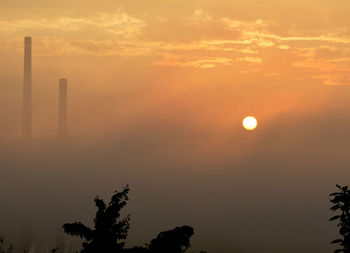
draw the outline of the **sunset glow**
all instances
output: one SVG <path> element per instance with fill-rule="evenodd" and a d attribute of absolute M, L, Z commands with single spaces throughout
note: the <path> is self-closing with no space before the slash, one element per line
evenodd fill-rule
<path fill-rule="evenodd" d="M 340 89 L 350 83 L 350 40 L 348 14 L 349 3 L 345 1 L 340 4 L 324 1 L 316 6 L 310 1 L 269 1 L 268 5 L 258 1 L 205 0 L 197 2 L 183 0 L 165 3 L 158 0 L 117 3 L 110 0 L 103 0 L 99 3 L 67 0 L 46 2 L 40 0 L 26 1 L 4 1 L 0 10 L 1 53 L 3 62 L 8 62 L 0 70 L 2 84 L 9 84 L 0 95 L 6 101 L 14 101 L 16 86 L 9 83 L 19 83 L 21 78 L 15 78 L 22 67 L 23 36 L 30 35 L 33 40 L 33 83 L 37 97 L 33 106 L 40 118 L 35 129 L 37 136 L 52 136 L 55 116 L 46 108 L 54 108 L 55 90 L 51 83 L 61 76 L 67 77 L 75 88 L 71 90 L 71 114 L 75 121 L 70 130 L 73 134 L 83 131 L 88 135 L 112 130 L 118 123 L 122 114 L 124 123 L 130 124 L 139 118 L 139 114 L 160 117 L 166 113 L 167 104 L 172 104 L 173 117 L 181 121 L 181 108 L 186 107 L 187 122 L 201 128 L 209 126 L 222 133 L 221 128 L 229 129 L 232 121 L 226 121 L 228 114 L 237 117 L 247 109 L 256 111 L 267 121 L 276 119 L 282 113 L 304 113 L 304 107 L 317 111 L 331 103 L 333 90 Z M 6 109 L 0 109 L 7 119 L 3 124 L 5 136 L 17 136 L 20 130 L 9 122 L 19 121 L 18 117 L 12 117 L 11 111 L 20 112 L 18 107 Z M 213 120 L 208 124 L 195 116 L 204 112 Z M 90 117 L 95 119 L 88 123 L 81 114 L 88 109 Z M 90 102 L 85 104 L 83 97 L 92 95 Z M 206 101 L 200 106 L 196 106 L 203 97 Z M 122 107 L 118 104 L 121 99 L 126 100 Z M 109 121 L 101 124 L 101 118 Z M 250 100 L 244 99 L 249 92 Z M 311 100 L 309 93 L 315 94 Z M 294 10 L 299 14 L 297 19 Z"/>
<path fill-rule="evenodd" d="M 3 236 L 13 241 L 15 252 L 41 253 L 63 245 L 62 252 L 71 253 L 79 251 L 76 244 L 63 236 L 62 223 L 79 221 L 92 226 L 94 207 L 89 201 L 96 195 L 108 200 L 108 195 L 130 184 L 130 212 L 132 219 L 128 241 L 119 245 L 148 245 L 157 232 L 177 224 L 194 226 L 194 239 L 188 252 L 229 253 L 238 252 L 325 253 L 334 252 L 335 246 L 330 244 L 337 230 L 328 223 L 329 209 L 328 196 L 335 184 L 350 185 L 350 0 L 131 0 L 0 0 L 0 204 L 0 249 Z M 15 246 L 25 245 L 26 232 L 31 243 L 21 249 Z"/>

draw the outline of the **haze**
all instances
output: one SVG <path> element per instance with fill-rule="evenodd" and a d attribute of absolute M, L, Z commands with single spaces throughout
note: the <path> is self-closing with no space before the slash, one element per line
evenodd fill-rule
<path fill-rule="evenodd" d="M 131 215 L 130 245 L 144 245 L 160 231 L 187 223 L 195 228 L 192 251 L 203 250 L 214 253 L 251 252 L 329 252 L 335 248 L 328 243 L 337 237 L 336 225 L 327 221 L 330 217 L 328 194 L 335 190 L 335 184 L 349 184 L 350 112 L 350 38 L 349 1 L 274 0 L 266 1 L 207 0 L 185 1 L 136 0 L 132 1 L 2 0 L 0 4 L 0 151 L 0 232 L 17 243 L 23 224 L 30 224 L 32 236 L 37 245 L 53 245 L 63 223 L 78 220 L 88 223 L 94 215 L 93 198 L 97 195 L 106 198 L 126 184 L 130 184 L 131 194 L 127 210 Z M 23 36 L 33 36 L 33 140 L 29 146 L 21 141 L 22 87 L 23 83 Z M 57 140 L 58 98 L 58 82 L 60 78 L 68 78 L 68 124 L 69 138 L 64 142 Z M 259 127 L 250 133 L 241 127 L 242 118 L 253 114 L 259 121 Z"/>

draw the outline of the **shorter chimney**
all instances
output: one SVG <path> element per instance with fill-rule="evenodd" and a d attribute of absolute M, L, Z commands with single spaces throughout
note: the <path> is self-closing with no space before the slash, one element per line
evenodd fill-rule
<path fill-rule="evenodd" d="M 58 129 L 58 137 L 61 138 L 65 138 L 67 135 L 67 87 L 67 79 L 60 79 L 59 82 L 59 110 Z"/>

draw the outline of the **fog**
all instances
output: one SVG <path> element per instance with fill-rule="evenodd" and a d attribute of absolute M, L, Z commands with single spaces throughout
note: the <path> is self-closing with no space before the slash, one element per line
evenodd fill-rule
<path fill-rule="evenodd" d="M 239 1 L 225 0 L 177 1 L 84 1 L 2 0 L 0 6 L 0 97 L 0 234 L 18 250 L 29 243 L 36 245 L 31 252 L 47 252 L 64 241 L 70 250 L 78 249 L 80 241 L 63 235 L 63 223 L 79 221 L 91 225 L 96 211 L 93 200 L 97 195 L 108 201 L 114 192 L 129 184 L 131 198 L 123 214 L 132 214 L 127 246 L 144 245 L 162 231 L 182 225 L 192 226 L 195 232 L 189 252 L 228 253 L 296 253 L 326 253 L 334 249 L 330 242 L 338 237 L 336 224 L 328 221 L 332 215 L 328 195 L 336 190 L 335 184 L 349 184 L 350 112 L 350 40 L 348 10 L 349 3 L 302 1 Z M 32 36 L 32 61 L 33 139 L 22 140 L 23 36 Z M 61 77 L 68 79 L 68 138 L 57 138 L 58 114 L 58 81 Z M 258 119 L 258 127 L 253 131 L 245 131 L 240 123 L 249 114 Z"/>
<path fill-rule="evenodd" d="M 130 200 L 126 212 L 132 215 L 129 245 L 144 245 L 159 232 L 185 223 L 194 227 L 193 250 L 205 249 L 209 252 L 318 252 L 329 252 L 332 248 L 329 243 L 336 235 L 336 225 L 327 221 L 330 216 L 328 194 L 335 190 L 335 184 L 346 184 L 349 177 L 349 160 L 347 152 L 350 144 L 347 130 L 350 126 L 349 115 L 342 101 L 319 113 L 306 111 L 302 114 L 284 113 L 267 122 L 263 122 L 255 132 L 247 132 L 240 128 L 240 121 L 232 127 L 232 133 L 223 140 L 222 134 L 200 131 L 172 121 L 141 119 L 134 127 L 97 137 L 71 137 L 64 141 L 51 138 L 36 138 L 29 144 L 18 138 L 3 138 L 1 146 L 1 208 L 0 221 L 2 230 L 15 241 L 26 223 L 32 231 L 32 238 L 38 245 L 51 241 L 52 246 L 63 223 L 77 220 L 91 224 L 94 212 L 93 199 L 97 194 L 107 200 L 113 192 L 128 184 L 131 188 Z M 348 97 L 337 93 L 339 97 Z"/>

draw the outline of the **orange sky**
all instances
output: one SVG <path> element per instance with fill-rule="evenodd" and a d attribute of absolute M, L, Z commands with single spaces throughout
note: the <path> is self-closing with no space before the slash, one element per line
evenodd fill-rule
<path fill-rule="evenodd" d="M 264 235 L 264 228 L 273 224 L 277 229 L 260 238 L 262 243 L 250 246 L 258 247 L 277 235 L 282 249 L 294 235 L 304 232 L 295 242 L 290 252 L 299 252 L 303 241 L 311 249 L 315 245 L 326 252 L 333 235 L 328 228 L 327 196 L 333 185 L 349 179 L 348 164 L 350 117 L 350 1 L 346 0 L 245 0 L 129 0 L 0 0 L 0 151 L 0 168 L 7 168 L 14 182 L 18 175 L 29 192 L 33 190 L 22 169 L 30 168 L 30 176 L 42 194 L 40 178 L 54 178 L 58 188 L 50 188 L 54 194 L 61 186 L 56 178 L 69 181 L 67 196 L 72 192 L 87 198 L 103 189 L 106 194 L 114 191 L 116 177 L 121 185 L 125 182 L 134 183 L 141 211 L 145 192 L 153 190 L 154 204 L 168 199 L 167 194 L 179 199 L 185 195 L 195 211 L 188 211 L 204 228 L 204 238 L 212 238 L 211 216 L 222 217 L 221 210 L 229 210 L 243 216 L 250 212 L 249 207 L 263 208 L 270 218 L 266 220 L 264 212 L 254 216 L 258 224 L 263 224 L 259 231 Z M 4 137 L 20 137 L 23 75 L 23 36 L 33 36 L 33 131 L 35 137 L 55 137 L 57 133 L 58 105 L 58 80 L 63 77 L 68 79 L 69 132 L 71 136 L 94 136 L 94 144 L 80 149 L 73 145 L 66 153 L 40 145 L 33 158 L 13 159 L 19 152 L 9 149 Z M 246 228 L 240 247 L 244 249 L 251 236 L 248 230 L 256 230 L 255 223 L 243 224 L 244 219 L 227 221 L 228 214 L 217 225 L 218 230 L 226 224 L 240 232 Z M 291 221 L 288 225 L 296 230 L 289 230 L 289 238 L 277 230 L 285 223 L 275 220 L 274 211 L 281 208 Z M 259 122 L 258 128 L 250 133 L 242 129 L 241 122 L 246 115 L 255 115 Z M 206 210 L 202 220 L 198 212 L 206 209 L 208 186 L 213 191 L 212 201 L 223 208 Z M 77 190 L 74 183 L 86 169 L 90 171 L 85 188 Z M 321 223 L 320 233 L 324 244 L 319 244 L 319 235 L 313 236 L 314 245 L 305 242 L 318 228 Z M 325 211 L 312 220 L 313 227 L 303 228 L 316 209 Z M 191 199 L 183 183 L 196 192 L 200 198 Z M 218 252 L 232 252 L 231 238 L 226 238 L 227 250 Z M 12 190 L 13 182 L 2 177 L 8 191 Z M 256 197 L 255 185 L 261 189 L 265 198 Z M 238 193 L 250 186 L 245 199 Z M 167 212 L 172 213 L 164 207 L 164 221 L 168 221 Z M 66 195 L 61 195 L 61 202 L 67 201 Z M 270 249 L 265 252 L 286 252 Z M 238 201 L 244 208 L 236 209 Z M 215 249 L 212 244 L 202 248 Z M 151 205 L 148 212 L 156 211 Z M 199 239 L 209 244 L 211 240 Z M 269 211 L 269 203 L 275 207 Z M 19 172 L 10 172 L 16 167 Z M 303 196 L 304 191 L 312 192 Z M 276 215 L 284 222 L 284 217 Z"/>
<path fill-rule="evenodd" d="M 107 0 L 97 1 L 2 1 L 0 13 L 0 33 L 1 73 L 3 103 L 8 109 L 2 109 L 7 119 L 4 123 L 6 130 L 2 135 L 18 136 L 18 118 L 12 115 L 20 115 L 20 97 L 22 77 L 23 37 L 30 34 L 33 38 L 33 81 L 34 111 L 36 135 L 55 135 L 56 84 L 59 77 L 68 77 L 70 85 L 70 112 L 71 132 L 75 134 L 84 132 L 88 134 L 106 131 L 120 121 L 127 122 L 146 114 L 173 113 L 172 118 L 180 117 L 185 107 L 190 121 L 201 124 L 210 119 L 209 126 L 229 128 L 247 114 L 255 114 L 265 121 L 287 111 L 317 110 L 325 105 L 329 91 L 323 87 L 350 84 L 350 22 L 346 15 L 350 4 L 346 1 L 292 1 L 234 1 L 230 0 L 210 1 L 141 1 L 119 2 Z M 88 110 L 90 122 L 85 121 Z"/>
<path fill-rule="evenodd" d="M 319 0 L 316 6 L 313 1 L 270 1 L 266 3 L 259 1 L 179 1 L 168 3 L 161 1 L 134 1 L 127 3 L 104 0 L 99 2 L 91 1 L 34 1 L 5 1 L 0 11 L 0 47 L 2 65 L 1 76 L 5 118 L 3 135 L 18 136 L 20 115 L 23 47 L 23 37 L 30 34 L 33 38 L 33 73 L 34 127 L 36 136 L 50 136 L 55 135 L 57 103 L 57 80 L 61 77 L 68 77 L 70 86 L 70 128 L 72 134 L 101 134 L 116 127 L 121 128 L 120 121 L 127 125 L 145 115 L 162 120 L 166 118 L 176 121 L 187 116 L 186 122 L 210 128 L 221 133 L 223 128 L 228 130 L 248 114 L 257 115 L 260 120 L 267 121 L 281 114 L 319 111 L 337 98 L 329 98 L 338 89 L 326 86 L 343 86 L 350 83 L 350 44 L 349 21 L 347 17 L 348 1 L 332 2 Z"/>
<path fill-rule="evenodd" d="M 178 1 L 174 2 L 152 1 L 131 1 L 126 3 L 107 0 L 99 1 L 34 1 L 4 1 L 0 13 L 0 41 L 1 64 L 0 73 L 3 123 L 1 127 L 1 136 L 20 136 L 20 126 L 23 61 L 23 37 L 29 35 L 33 37 L 33 121 L 34 135 L 38 137 L 56 136 L 57 129 L 57 86 L 59 77 L 67 77 L 69 84 L 69 126 L 71 135 L 103 136 L 117 132 L 121 134 L 135 126 L 153 122 L 203 133 L 214 142 L 208 145 L 219 145 L 233 134 L 238 134 L 242 118 L 247 115 L 255 115 L 260 122 L 258 130 L 287 115 L 321 115 L 331 108 L 341 109 L 347 104 L 346 87 L 350 82 L 350 22 L 346 15 L 350 4 L 346 1 L 318 1 L 316 6 L 313 1 L 270 1 L 266 3 L 259 1 Z"/>

